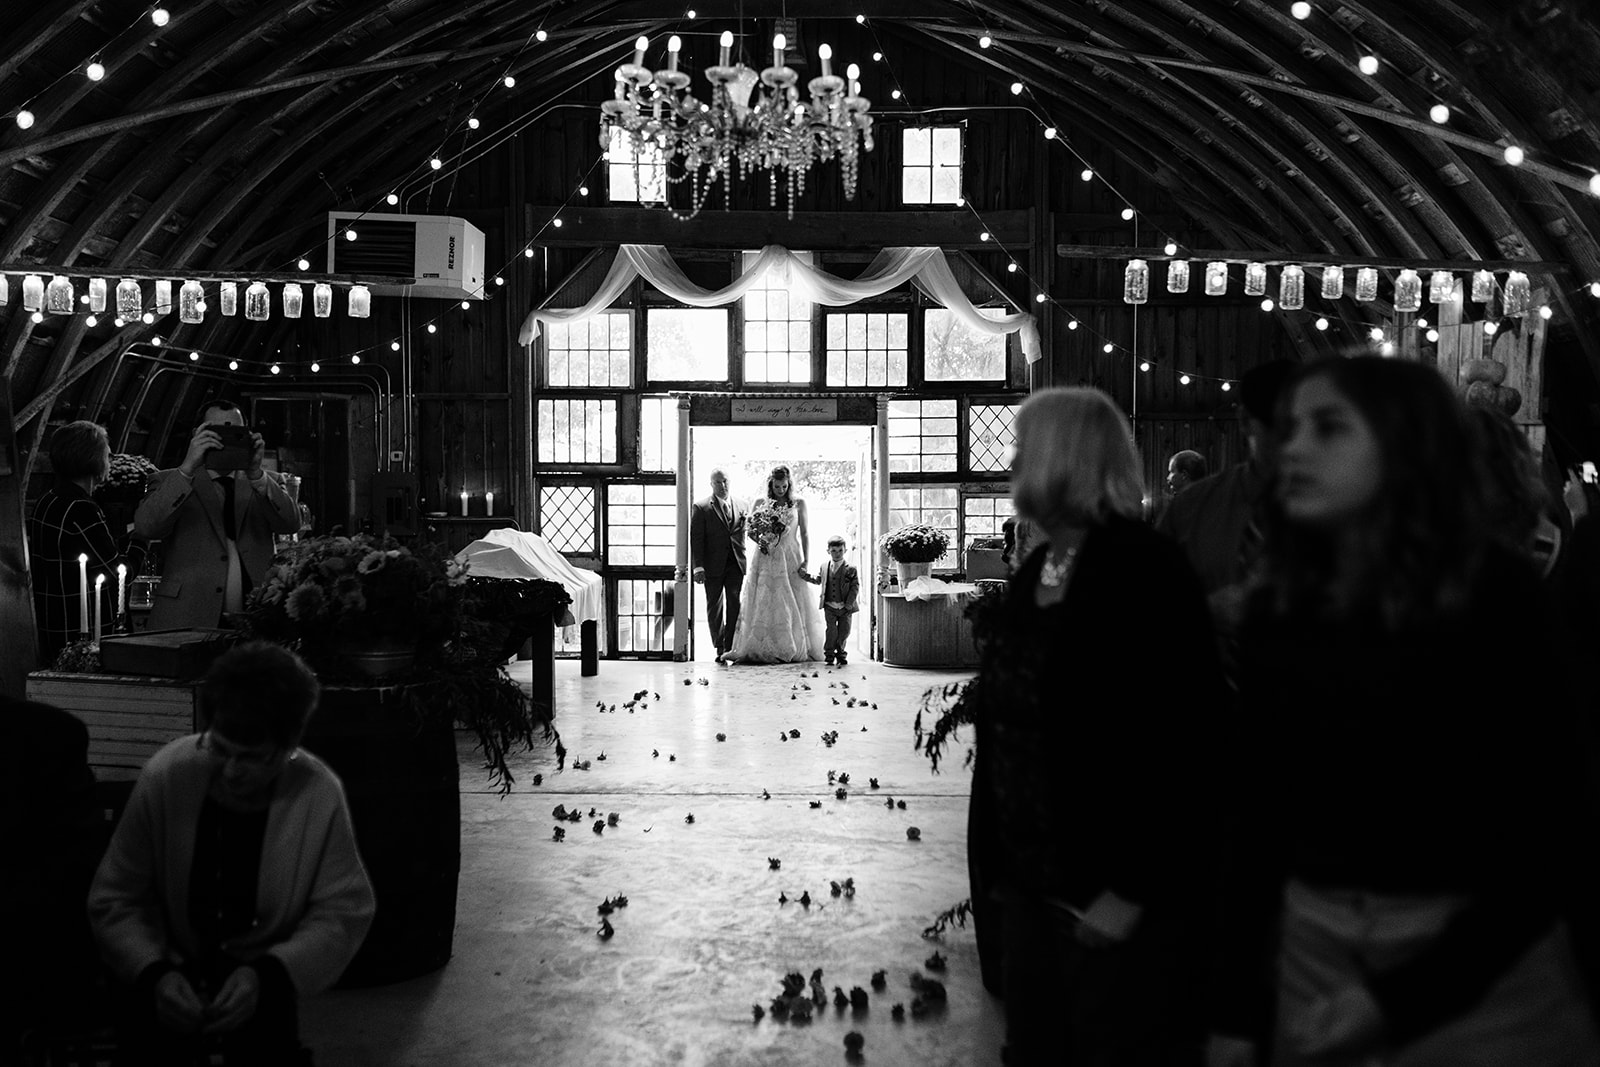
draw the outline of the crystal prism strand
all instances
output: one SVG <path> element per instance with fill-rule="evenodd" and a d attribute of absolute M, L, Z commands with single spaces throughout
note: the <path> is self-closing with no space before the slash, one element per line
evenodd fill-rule
<path fill-rule="evenodd" d="M 1323 269 L 1321 281 L 1321 295 L 1323 299 L 1334 300 L 1342 298 L 1345 284 L 1345 268 L 1341 266 L 1331 265 Z"/>

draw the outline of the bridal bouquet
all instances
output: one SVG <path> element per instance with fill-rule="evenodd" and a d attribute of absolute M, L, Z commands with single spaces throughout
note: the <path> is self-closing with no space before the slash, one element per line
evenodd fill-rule
<path fill-rule="evenodd" d="M 787 526 L 786 517 L 775 508 L 770 500 L 763 499 L 757 502 L 752 508 L 747 518 L 746 525 L 747 534 L 756 541 L 762 554 L 768 554 L 770 548 L 780 540 Z"/>

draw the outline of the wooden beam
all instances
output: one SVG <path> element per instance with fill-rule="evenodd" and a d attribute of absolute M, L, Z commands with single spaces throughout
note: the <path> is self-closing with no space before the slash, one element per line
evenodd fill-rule
<path fill-rule="evenodd" d="M 871 19 L 902 20 L 913 13 L 919 18 L 949 18 L 973 25 L 973 11 L 966 5 L 943 0 L 920 0 L 913 6 L 902 0 L 756 0 L 703 0 L 694 5 L 698 23 L 710 19 L 768 19 L 785 17 L 804 20 L 855 19 L 859 14 Z M 605 18 L 618 20 L 651 19 L 677 26 L 681 20 L 677 15 L 670 15 L 657 0 L 633 0 L 604 10 Z"/>
<path fill-rule="evenodd" d="M 1343 266 L 1366 266 L 1400 269 L 1463 271 L 1488 270 L 1500 273 L 1515 270 L 1530 274 L 1564 275 L 1572 273 L 1571 264 L 1557 262 L 1514 260 L 1469 260 L 1425 259 L 1288 252 L 1282 249 L 1262 250 L 1228 250 L 1182 249 L 1179 256 L 1170 256 L 1161 248 L 1101 245 L 1057 244 L 1056 253 L 1059 258 L 1124 260 L 1137 258 L 1162 261 L 1178 258 L 1236 263 L 1256 262 L 1274 266 L 1291 264 Z"/>
<path fill-rule="evenodd" d="M 223 272 L 193 269 L 189 267 L 131 269 L 113 264 L 98 268 L 81 265 L 4 263 L 0 267 L 0 273 L 19 275 L 29 274 L 116 278 L 129 278 L 140 281 L 167 280 L 192 280 L 206 282 L 259 282 L 276 284 L 294 282 L 310 286 L 323 281 L 333 285 L 415 285 L 417 278 L 391 276 L 301 273 L 285 274 L 266 272 Z M 108 293 L 108 314 L 114 314 L 114 293 Z M 375 219 L 383 219 L 383 215 L 373 215 Z"/>
<path fill-rule="evenodd" d="M 980 240 L 982 229 L 967 211 L 919 211 L 799 212 L 790 220 L 782 212 L 705 210 L 693 220 L 679 221 L 663 208 L 571 207 L 534 207 L 534 232 L 543 232 L 536 245 L 552 247 L 586 247 L 623 243 L 658 244 L 676 248 L 756 249 L 769 244 L 810 251 L 915 245 L 978 250 L 1021 249 L 1033 246 L 1029 209 L 991 211 L 984 215 L 991 241 Z M 564 225 L 558 229 L 548 224 L 558 213 Z"/>

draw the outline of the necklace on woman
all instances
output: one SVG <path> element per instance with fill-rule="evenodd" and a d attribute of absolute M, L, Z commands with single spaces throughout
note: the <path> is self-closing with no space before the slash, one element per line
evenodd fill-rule
<path fill-rule="evenodd" d="M 1040 584 L 1047 588 L 1058 588 L 1064 583 L 1071 569 L 1078 551 L 1077 547 L 1069 547 L 1063 550 L 1063 557 L 1058 563 L 1052 559 L 1052 553 L 1047 550 L 1040 572 Z"/>

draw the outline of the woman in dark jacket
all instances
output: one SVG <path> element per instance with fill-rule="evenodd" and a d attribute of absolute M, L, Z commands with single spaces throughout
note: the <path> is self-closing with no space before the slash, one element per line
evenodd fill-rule
<path fill-rule="evenodd" d="M 976 762 L 969 833 L 969 855 L 986 983 L 1001 986 L 1007 1013 L 1008 1064 L 1162 1065 L 1197 1061 L 1203 1032 L 1197 1002 L 1207 882 L 1201 837 L 1211 764 L 1206 750 L 1219 731 L 1223 686 L 1204 594 L 1178 546 L 1141 523 L 1144 492 L 1130 425 L 1108 396 L 1093 389 L 1052 389 L 1033 394 L 1019 410 L 1013 489 L 1018 516 L 1037 524 L 1048 541 L 1022 561 L 1007 590 L 975 611 L 975 632 L 985 655 L 978 686 Z"/>
<path fill-rule="evenodd" d="M 63 647 L 86 635 L 80 628 L 80 586 L 79 555 L 87 555 L 86 576 L 91 621 L 96 576 L 105 575 L 112 600 L 116 589 L 116 567 L 121 558 L 117 540 L 92 494 L 94 487 L 108 476 L 111 450 L 104 429 L 91 421 L 77 421 L 58 428 L 50 439 L 49 454 L 57 482 L 38 499 L 27 526 L 41 664 L 49 667 Z M 102 605 L 107 622 L 114 620 L 115 602 Z"/>
<path fill-rule="evenodd" d="M 1483 519 L 1483 472 L 1473 466 L 1464 412 L 1436 370 L 1395 360 L 1356 357 L 1317 364 L 1289 391 L 1264 559 L 1241 636 L 1239 802 L 1225 889 L 1224 962 L 1210 1062 L 1220 1065 L 1571 1065 L 1600 1063 L 1600 1050 L 1569 936 L 1594 904 L 1580 878 L 1596 837 L 1586 828 L 1586 776 L 1571 693 L 1540 666 L 1560 646 L 1538 577 L 1527 559 L 1499 544 Z"/>

